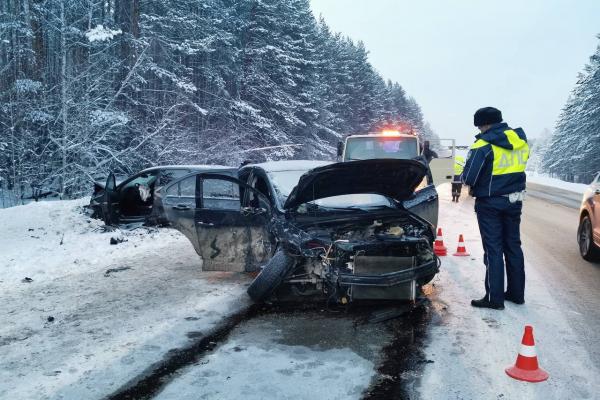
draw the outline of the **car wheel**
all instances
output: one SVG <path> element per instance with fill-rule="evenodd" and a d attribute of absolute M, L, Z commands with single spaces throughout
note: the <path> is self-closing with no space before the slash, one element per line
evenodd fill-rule
<path fill-rule="evenodd" d="M 427 284 L 433 280 L 436 274 L 432 274 L 417 279 L 417 283 L 419 286 L 423 286 Z"/>
<path fill-rule="evenodd" d="M 582 219 L 579 225 L 578 232 L 578 241 L 580 253 L 583 258 L 587 261 L 600 261 L 600 250 L 595 244 L 593 238 L 592 222 L 587 214 Z"/>
<path fill-rule="evenodd" d="M 257 277 L 256 277 L 247 290 L 248 295 L 256 302 L 261 302 L 267 299 L 282 282 L 287 275 L 292 271 L 295 265 L 295 261 L 294 258 L 285 253 L 282 249 L 276 252 L 276 253 L 263 268 Z"/>

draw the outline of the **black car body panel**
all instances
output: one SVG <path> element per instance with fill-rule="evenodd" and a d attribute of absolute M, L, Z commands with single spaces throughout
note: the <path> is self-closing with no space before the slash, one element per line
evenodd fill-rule
<path fill-rule="evenodd" d="M 437 192 L 431 192 L 424 181 L 428 168 L 417 161 L 389 160 L 324 165 L 313 162 L 271 163 L 245 166 L 238 171 L 239 180 L 230 176 L 196 172 L 158 189 L 155 198 L 171 225 L 185 234 L 203 260 L 203 270 L 251 271 L 259 269 L 279 249 L 296 259 L 295 269 L 281 284 L 295 294 L 320 293 L 331 299 L 342 303 L 356 299 L 388 299 L 405 300 L 414 299 L 417 287 L 430 281 L 438 270 L 438 260 L 433 253 L 434 225 L 405 207 L 405 201 L 413 208 L 429 204 L 437 210 Z M 372 177 L 368 170 L 369 166 L 375 166 L 380 176 L 368 184 L 363 181 Z M 395 183 L 404 186 L 389 192 L 386 187 Z M 360 170 L 357 180 L 353 186 L 352 173 Z M 420 182 L 424 187 L 415 191 Z M 321 185 L 336 186 L 328 189 Z M 406 169 L 399 174 L 396 169 Z"/>
<path fill-rule="evenodd" d="M 192 243 L 196 251 L 203 258 L 203 270 L 241 271 L 250 272 L 257 269 L 271 254 L 271 245 L 268 229 L 272 213 L 270 204 L 262 194 L 237 179 L 227 175 L 211 173 L 193 173 L 156 192 L 156 198 L 166 217 L 172 226 L 183 233 Z"/>

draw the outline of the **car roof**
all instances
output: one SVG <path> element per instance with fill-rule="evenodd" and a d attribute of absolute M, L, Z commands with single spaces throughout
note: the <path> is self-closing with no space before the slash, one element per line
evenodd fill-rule
<path fill-rule="evenodd" d="M 281 161 L 271 161 L 262 163 L 252 164 L 247 165 L 246 167 L 257 167 L 262 169 L 267 172 L 292 171 L 308 171 L 308 170 L 327 165 L 334 163 L 332 161 L 312 160 L 283 160 Z"/>
<path fill-rule="evenodd" d="M 362 134 L 352 134 L 347 136 L 347 138 L 366 138 L 381 137 L 392 138 L 397 137 L 410 138 L 414 138 L 417 140 L 419 139 L 416 135 L 407 133 L 400 133 L 389 136 L 384 135 L 380 133 L 374 132 L 376 133 Z"/>
<path fill-rule="evenodd" d="M 180 169 L 201 170 L 233 170 L 237 168 L 231 166 L 217 165 L 205 165 L 199 164 L 197 165 L 163 165 L 147 168 L 141 171 L 141 172 L 165 169 Z"/>

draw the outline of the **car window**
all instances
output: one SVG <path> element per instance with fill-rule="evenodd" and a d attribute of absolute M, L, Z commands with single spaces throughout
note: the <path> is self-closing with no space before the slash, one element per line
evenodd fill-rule
<path fill-rule="evenodd" d="M 416 137 L 396 137 L 374 136 L 372 137 L 351 137 L 347 139 L 345 159 L 350 160 L 378 159 L 383 158 L 406 159 L 411 159 L 418 156 L 418 142 Z"/>
<path fill-rule="evenodd" d="M 268 172 L 268 175 L 277 192 L 282 198 L 283 202 L 288 197 L 290 193 L 297 184 L 301 176 L 309 170 L 296 170 L 276 171 Z"/>
<path fill-rule="evenodd" d="M 184 169 L 166 169 L 162 170 L 159 178 L 159 185 L 164 186 L 190 173 L 190 170 Z"/>
<path fill-rule="evenodd" d="M 179 184 L 175 184 L 167 188 L 166 193 L 167 197 L 178 197 L 179 195 Z"/>
<path fill-rule="evenodd" d="M 195 192 L 197 175 L 193 175 L 185 179 L 166 188 L 165 204 L 171 205 L 180 204 L 185 204 L 196 208 L 196 196 Z"/>
<path fill-rule="evenodd" d="M 205 178 L 203 181 L 203 207 L 211 209 L 236 210 L 240 210 L 240 193 L 239 186 L 232 182 L 226 180 Z"/>
<path fill-rule="evenodd" d="M 180 196 L 183 197 L 194 197 L 195 199 L 196 193 L 196 175 L 186 178 L 179 182 L 179 186 Z"/>
<path fill-rule="evenodd" d="M 144 185 L 150 187 L 156 180 L 159 171 L 150 171 L 148 172 L 142 173 L 135 177 L 124 185 L 123 188 L 127 188 L 132 187 L 139 185 Z"/>

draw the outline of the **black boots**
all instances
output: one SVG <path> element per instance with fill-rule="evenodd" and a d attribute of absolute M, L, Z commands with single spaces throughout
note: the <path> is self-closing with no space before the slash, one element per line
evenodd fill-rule
<path fill-rule="evenodd" d="M 498 310 L 502 310 L 505 308 L 503 304 L 499 304 L 491 303 L 491 302 L 487 300 L 487 296 L 483 298 L 478 300 L 472 300 L 470 304 L 474 307 L 481 308 L 488 308 Z"/>
<path fill-rule="evenodd" d="M 509 301 L 515 304 L 520 305 L 524 304 L 524 300 L 518 300 L 514 298 L 506 292 L 505 292 L 504 296 L 505 300 Z"/>

